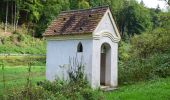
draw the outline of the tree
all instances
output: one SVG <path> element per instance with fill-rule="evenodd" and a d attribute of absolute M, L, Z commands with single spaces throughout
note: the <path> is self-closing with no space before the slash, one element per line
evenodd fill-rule
<path fill-rule="evenodd" d="M 34 0 L 30 1 L 26 1 L 24 2 L 24 6 L 22 6 L 22 10 L 26 11 L 28 15 L 28 20 L 31 22 L 35 22 L 36 23 L 40 18 L 41 11 L 42 9 L 42 4 L 41 6 L 40 0 Z"/>
<path fill-rule="evenodd" d="M 144 0 L 141 0 L 140 4 L 143 6 L 145 6 L 144 2 L 142 1 Z"/>
<path fill-rule="evenodd" d="M 6 0 L 6 15 L 5 28 L 5 34 L 7 30 L 8 20 L 8 0 Z"/>
<path fill-rule="evenodd" d="M 93 7 L 96 6 L 109 5 L 112 11 L 114 19 L 115 19 L 119 29 L 121 33 L 121 36 L 124 37 L 125 37 L 126 32 L 129 36 L 131 36 L 135 34 L 139 34 L 144 31 L 151 28 L 151 21 L 150 14 L 148 9 L 144 7 L 144 5 L 139 4 L 134 0 L 91 0 L 90 3 Z"/>
<path fill-rule="evenodd" d="M 161 12 L 159 15 L 159 21 L 158 19 L 159 23 L 159 27 L 164 28 L 170 30 L 170 19 L 169 21 L 170 17 L 170 12 Z"/>
<path fill-rule="evenodd" d="M 156 13 L 162 12 L 161 11 L 159 4 L 158 4 L 156 9 L 155 10 Z"/>
<path fill-rule="evenodd" d="M 170 6 L 170 0 L 163 0 L 166 1 L 169 6 Z"/>
<path fill-rule="evenodd" d="M 94 7 L 106 5 L 111 5 L 111 3 L 112 1 L 116 1 L 117 0 L 90 0 L 89 2 L 92 7 Z"/>
<path fill-rule="evenodd" d="M 128 9 L 130 11 L 127 11 L 128 15 L 127 16 L 128 20 L 127 18 L 127 24 L 128 32 L 127 30 L 128 35 L 140 34 L 144 31 L 148 31 L 146 30 L 151 29 L 151 20 L 149 12 L 147 9 L 141 6 L 137 6 L 137 5 L 135 6 L 129 6 Z"/>
<path fill-rule="evenodd" d="M 37 22 L 39 21 L 42 10 L 42 6 L 43 7 L 40 1 L 41 0 L 33 0 L 31 1 L 25 1 L 23 2 L 22 11 L 25 11 L 27 13 L 27 17 L 26 15 L 28 22 L 27 28 L 30 29 L 31 26 L 31 29 L 36 30 L 34 29 Z M 33 31 L 32 30 L 32 35 L 35 36 L 35 32 Z"/>
<path fill-rule="evenodd" d="M 70 6 L 69 8 L 72 9 L 78 9 L 78 6 L 79 0 L 69 0 Z"/>
<path fill-rule="evenodd" d="M 125 37 L 126 32 L 128 35 L 129 36 L 133 36 L 135 34 L 140 34 L 144 31 L 148 30 L 152 28 L 151 26 L 152 26 L 149 10 L 143 6 L 139 4 L 135 1 L 125 1 L 124 4 L 124 8 L 120 11 L 119 16 L 121 17 L 117 20 L 118 24 L 122 37 Z"/>
<path fill-rule="evenodd" d="M 84 0 L 83 0 L 79 2 L 78 7 L 80 9 L 85 9 L 90 8 L 90 6 L 88 2 Z"/>
<path fill-rule="evenodd" d="M 70 5 L 69 0 L 45 0 L 47 1 L 42 1 L 41 3 L 43 7 L 42 10 L 39 21 L 37 22 L 37 26 L 35 27 L 36 29 L 35 28 L 36 33 L 35 35 L 39 37 L 43 35 L 42 34 L 45 30 L 51 21 L 56 18 L 58 14 L 62 11 L 69 10 L 70 8 L 69 9 Z"/>
<path fill-rule="evenodd" d="M 13 27 L 15 32 L 17 29 L 18 23 L 18 19 L 19 21 L 20 15 L 21 7 L 23 3 L 22 4 L 21 0 L 15 0 L 15 4 L 14 15 L 14 20 Z"/>

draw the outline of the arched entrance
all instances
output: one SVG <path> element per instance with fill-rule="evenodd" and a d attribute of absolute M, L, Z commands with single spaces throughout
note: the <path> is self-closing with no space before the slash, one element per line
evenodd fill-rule
<path fill-rule="evenodd" d="M 101 51 L 100 66 L 100 85 L 109 86 L 111 81 L 111 48 L 109 44 L 107 43 L 103 43 L 101 46 Z"/>

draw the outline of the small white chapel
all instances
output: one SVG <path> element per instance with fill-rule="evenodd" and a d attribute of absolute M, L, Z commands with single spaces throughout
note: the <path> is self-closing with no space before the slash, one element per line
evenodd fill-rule
<path fill-rule="evenodd" d="M 118 83 L 118 44 L 121 38 L 119 32 L 117 28 L 110 9 L 108 6 L 103 7 L 99 7 L 90 9 L 65 11 L 60 13 L 55 20 L 54 19 L 43 35 L 47 41 L 46 67 L 46 79 L 52 81 L 58 79 L 68 80 L 68 71 L 70 68 L 70 58 L 76 58 L 82 61 L 85 67 L 84 72 L 89 83 L 92 88 L 97 88 L 101 86 L 117 87 Z"/>

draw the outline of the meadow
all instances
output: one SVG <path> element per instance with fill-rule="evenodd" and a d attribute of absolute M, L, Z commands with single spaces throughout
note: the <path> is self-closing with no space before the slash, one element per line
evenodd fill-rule
<path fill-rule="evenodd" d="M 5 66 L 3 71 L 1 66 L 0 71 L 0 98 L 5 92 L 7 93 L 14 89 L 18 89 L 26 85 L 27 81 L 27 78 L 29 74 L 28 70 L 28 66 Z M 30 75 L 31 75 L 30 77 L 32 85 L 35 85 L 38 81 L 42 81 L 45 80 L 45 66 L 32 66 L 31 69 Z M 4 79 L 3 76 L 3 72 L 4 74 Z"/>
<path fill-rule="evenodd" d="M 103 92 L 103 99 L 110 100 L 169 100 L 170 98 L 170 77 L 166 78 L 161 78 L 149 81 L 138 82 L 134 84 L 128 85 L 120 85 L 117 90 L 112 91 L 108 92 Z M 5 93 L 11 92 L 9 91 L 16 89 L 14 90 L 20 89 L 20 88 L 25 86 L 27 82 L 27 78 L 29 73 L 28 68 L 28 66 L 5 66 L 5 70 L 2 70 L 2 68 L 0 68 L 0 98 Z M 31 69 L 31 74 L 30 72 L 31 77 L 30 77 L 32 85 L 36 85 L 37 82 L 46 80 L 45 79 L 45 66 L 32 66 Z M 5 90 L 7 91 L 4 91 L 4 84 L 3 77 L 3 73 L 4 71 L 5 85 Z"/>
<path fill-rule="evenodd" d="M 131 85 L 120 86 L 118 89 L 118 90 L 111 92 L 105 93 L 106 99 L 109 100 L 170 100 L 170 77 L 168 78 L 162 79 L 150 80 L 152 81 L 141 82 Z"/>

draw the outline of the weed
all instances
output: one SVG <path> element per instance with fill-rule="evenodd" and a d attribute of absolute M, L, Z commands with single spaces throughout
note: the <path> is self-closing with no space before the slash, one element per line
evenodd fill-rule
<path fill-rule="evenodd" d="M 3 91 L 4 89 L 3 94 L 3 98 L 6 99 L 6 87 L 5 74 L 5 67 L 3 61 L 2 62 L 0 65 L 2 68 L 2 76 L 3 80 L 2 78 L 3 82 Z"/>

